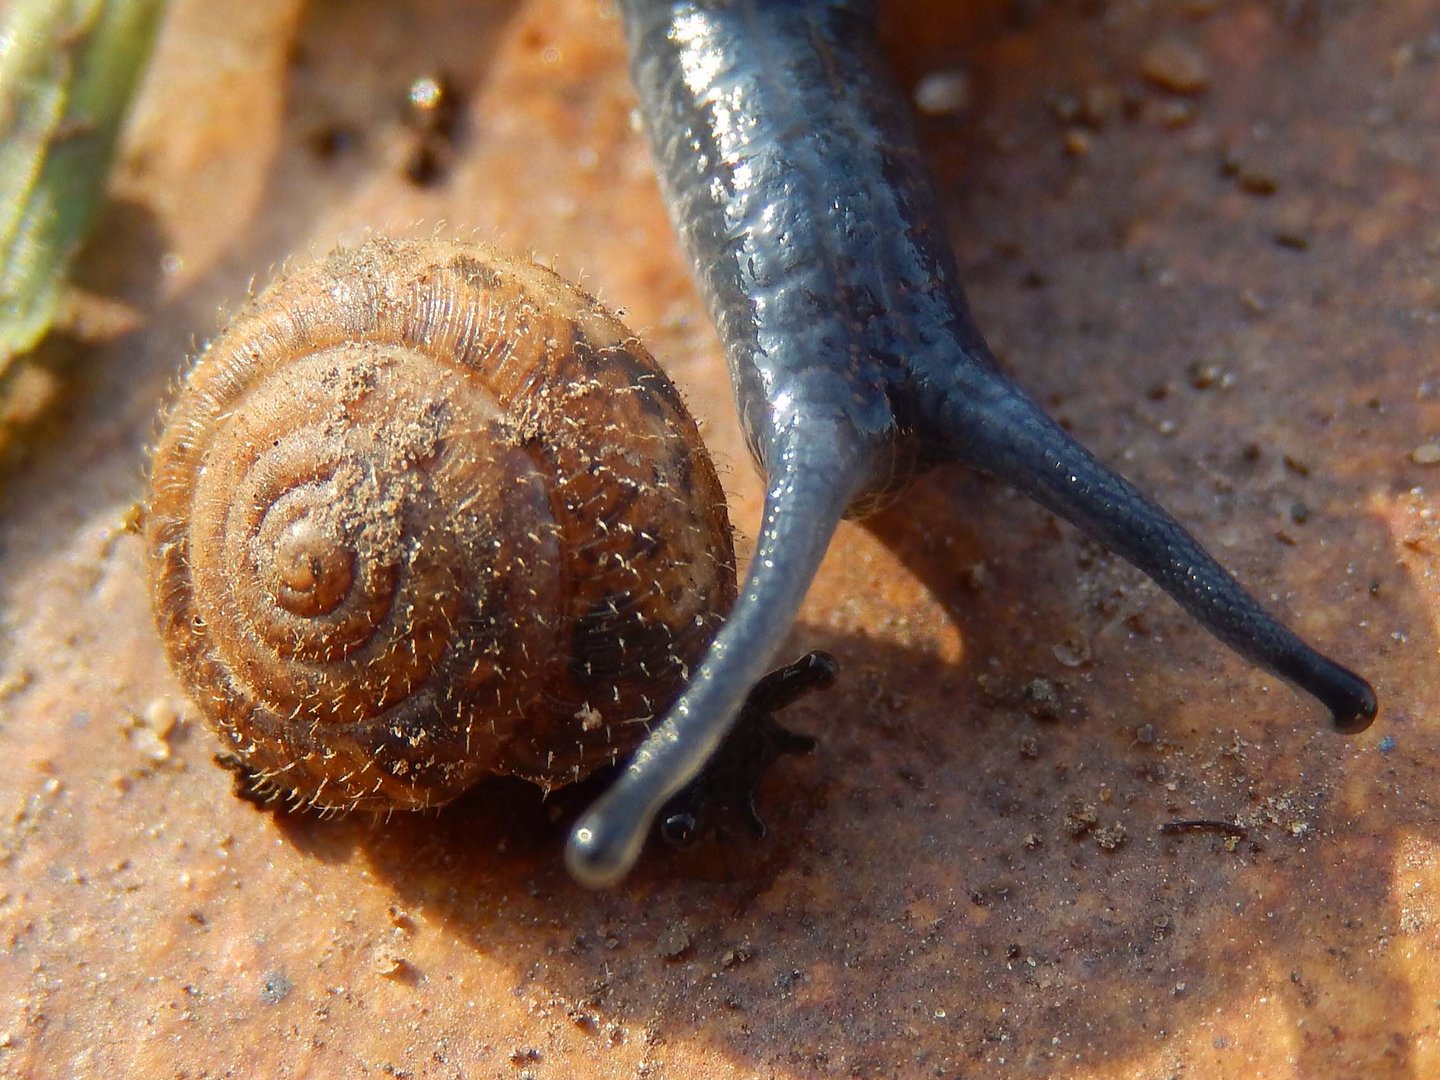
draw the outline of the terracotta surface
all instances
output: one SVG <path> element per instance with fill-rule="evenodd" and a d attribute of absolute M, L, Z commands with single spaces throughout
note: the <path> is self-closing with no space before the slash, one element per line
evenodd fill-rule
<path fill-rule="evenodd" d="M 816 755 L 779 765 L 763 793 L 773 839 L 757 845 L 743 836 L 682 856 L 654 850 L 622 889 L 593 895 L 570 883 L 559 862 L 565 824 L 592 791 L 542 800 L 521 783 L 491 782 L 445 813 L 380 821 L 272 817 L 232 798 L 212 740 L 165 669 L 151 626 L 138 538 L 126 532 L 158 401 L 184 356 L 269 268 L 374 230 L 470 232 L 540 256 L 623 309 L 684 387 L 715 449 L 741 530 L 754 527 L 760 494 L 737 433 L 718 350 L 677 255 L 638 135 L 613 14 L 587 0 L 492 3 L 176 2 L 83 283 L 124 313 L 110 339 L 49 345 L 68 392 L 9 465 L 0 513 L 0 926 L 0 1071 L 8 1075 L 1415 1077 L 1440 1074 L 1440 863 L 1435 786 L 1440 523 L 1440 194 L 1440 8 L 1417 0 L 1152 4 L 894 3 L 886 21 L 904 79 L 963 71 L 961 110 L 924 121 L 978 318 L 1011 368 L 1097 451 L 1163 500 L 1297 628 L 1372 676 L 1383 698 L 1381 720 L 1356 739 L 1328 734 L 1313 704 L 1233 659 L 1136 574 L 992 481 L 959 472 L 927 477 L 879 520 L 845 529 L 806 604 L 793 646 L 831 648 L 843 664 L 841 687 L 796 706 L 790 720 L 821 739 Z M 398 102 L 412 78 L 444 70 L 462 100 L 461 128 L 437 184 L 419 187 L 404 177 L 414 139 Z M 1163 822 L 1227 819 L 1244 833 L 1159 833 Z"/>

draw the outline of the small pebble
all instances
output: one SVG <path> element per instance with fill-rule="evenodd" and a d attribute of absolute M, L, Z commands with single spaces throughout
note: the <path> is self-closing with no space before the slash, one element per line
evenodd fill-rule
<path fill-rule="evenodd" d="M 1141 71 L 1144 77 L 1161 88 L 1175 93 L 1191 95 L 1203 92 L 1209 85 L 1208 68 L 1202 55 L 1191 45 L 1176 38 L 1164 38 L 1150 46 L 1141 58 Z"/>
<path fill-rule="evenodd" d="M 371 966 L 374 973 L 382 977 L 395 978 L 400 978 L 406 975 L 410 967 L 408 961 L 402 956 L 387 948 L 381 947 L 372 955 Z"/>
<path fill-rule="evenodd" d="M 1278 190 L 1279 185 L 1276 177 L 1261 167 L 1255 166 L 1242 166 L 1236 175 L 1237 182 L 1242 190 L 1247 193 L 1260 196 L 1269 196 L 1275 194 Z"/>
<path fill-rule="evenodd" d="M 668 960 L 678 960 L 691 948 L 692 938 L 688 928 L 683 923 L 668 928 L 661 933 L 656 942 L 656 954 Z"/>
<path fill-rule="evenodd" d="M 1232 376 L 1219 364 L 1197 362 L 1189 367 L 1190 382 L 1192 387 L 1198 390 L 1207 390 L 1217 386 L 1228 386 L 1234 381 Z"/>
<path fill-rule="evenodd" d="M 1421 445 L 1412 451 L 1410 456 L 1413 463 L 1426 466 L 1440 464 L 1440 442 L 1430 442 Z"/>
<path fill-rule="evenodd" d="M 1055 683 L 1043 677 L 1037 677 L 1026 685 L 1022 693 L 1025 709 L 1034 719 L 1042 721 L 1057 721 L 1061 714 L 1061 698 Z"/>
<path fill-rule="evenodd" d="M 1087 639 L 1078 635 L 1067 639 L 1052 646 L 1052 653 L 1059 662 L 1066 667 L 1072 668 L 1082 666 L 1090 659 L 1090 647 Z"/>
<path fill-rule="evenodd" d="M 1095 839 L 1097 844 L 1102 850 L 1111 851 L 1117 850 L 1127 842 L 1128 835 L 1124 826 L 1117 823 L 1095 831 Z"/>
<path fill-rule="evenodd" d="M 1084 131 L 1072 128 L 1065 133 L 1063 143 L 1065 151 L 1068 156 L 1077 158 L 1089 156 L 1093 144 L 1090 135 Z"/>
<path fill-rule="evenodd" d="M 924 116 L 945 116 L 960 113 L 967 108 L 971 99 L 969 74 L 962 70 L 945 70 L 930 73 L 920 80 L 914 91 L 913 98 L 916 109 Z"/>
<path fill-rule="evenodd" d="M 1177 130 L 1186 126 L 1193 122 L 1196 117 L 1196 107 L 1193 103 L 1186 101 L 1172 101 L 1164 104 L 1159 111 L 1158 116 L 1163 126 L 1171 130 Z"/>
<path fill-rule="evenodd" d="M 1270 305 L 1262 296 L 1250 289 L 1242 289 L 1239 298 L 1240 302 L 1247 312 L 1253 315 L 1263 315 L 1269 313 Z"/>
<path fill-rule="evenodd" d="M 285 999 L 292 992 L 293 984 L 283 972 L 277 971 L 270 971 L 263 976 L 259 997 L 262 1004 L 269 1005 L 276 1005 Z"/>
<path fill-rule="evenodd" d="M 1078 837 L 1093 830 L 1098 821 L 1098 814 L 1094 805 L 1088 804 L 1066 813 L 1066 826 L 1072 836 Z"/>
<path fill-rule="evenodd" d="M 140 719 L 159 739 L 168 739 L 174 731 L 182 716 L 181 711 L 171 699 L 162 697 L 153 699 L 145 706 L 140 715 Z"/>
<path fill-rule="evenodd" d="M 1274 232 L 1274 240 L 1279 246 L 1297 251 L 1304 251 L 1310 248 L 1310 239 L 1306 233 L 1294 228 L 1283 227 Z"/>
<path fill-rule="evenodd" d="M 748 943 L 743 943 L 735 948 L 726 950 L 722 955 L 721 959 L 722 967 L 731 968 L 747 962 L 753 957 L 753 951 Z"/>

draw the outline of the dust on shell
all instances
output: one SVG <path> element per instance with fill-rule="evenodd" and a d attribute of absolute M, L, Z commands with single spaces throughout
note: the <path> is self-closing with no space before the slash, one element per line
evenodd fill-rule
<path fill-rule="evenodd" d="M 730 529 L 715 471 L 673 386 L 632 334 L 593 299 L 549 271 L 470 243 L 376 240 L 284 276 L 239 314 L 195 363 L 170 409 L 154 455 L 146 529 L 154 607 L 170 663 L 260 792 L 323 808 L 417 808 L 449 801 L 487 772 L 514 773 L 548 787 L 571 782 L 632 749 L 678 692 L 735 597 Z"/>

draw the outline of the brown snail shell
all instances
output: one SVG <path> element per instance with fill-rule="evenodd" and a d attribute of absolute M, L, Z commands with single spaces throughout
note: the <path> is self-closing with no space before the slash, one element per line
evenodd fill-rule
<path fill-rule="evenodd" d="M 719 480 L 675 388 L 636 338 L 595 300 L 548 270 L 465 242 L 376 240 L 280 278 L 223 331 L 189 371 L 155 449 L 145 526 L 154 606 L 170 662 L 258 789 L 321 808 L 417 808 L 446 802 L 487 773 L 512 773 L 548 787 L 574 781 L 632 749 L 678 693 L 735 596 L 730 530 Z"/>

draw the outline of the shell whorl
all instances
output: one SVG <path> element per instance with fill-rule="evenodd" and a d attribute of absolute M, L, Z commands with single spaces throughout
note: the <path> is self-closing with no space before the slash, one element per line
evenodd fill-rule
<path fill-rule="evenodd" d="M 321 807 L 418 807 L 446 802 L 488 772 L 515 773 L 547 786 L 570 782 L 631 749 L 673 698 L 734 599 L 733 557 L 722 489 L 678 393 L 638 341 L 593 299 L 546 269 L 468 243 L 373 241 L 282 277 L 223 330 L 188 373 L 154 453 L 146 525 L 155 609 L 169 657 L 227 746 L 263 790 Z"/>

